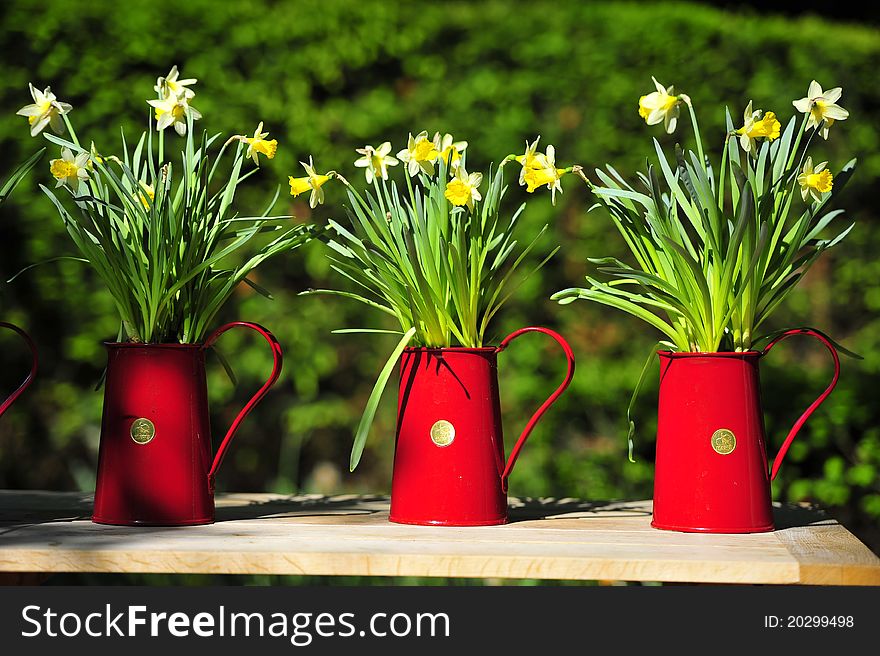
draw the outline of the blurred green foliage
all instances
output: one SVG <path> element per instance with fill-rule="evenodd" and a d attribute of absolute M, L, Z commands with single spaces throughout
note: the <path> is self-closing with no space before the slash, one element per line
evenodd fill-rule
<path fill-rule="evenodd" d="M 216 2 L 210 0 L 82 3 L 9 0 L 0 7 L 3 73 L 0 80 L 0 164 L 6 172 L 42 145 L 13 112 L 30 101 L 26 84 L 50 85 L 60 99 L 71 103 L 79 136 L 108 153 L 118 146 L 120 125 L 129 138 L 145 128 L 154 79 L 178 63 L 184 77 L 198 77 L 196 105 L 210 133 L 250 134 L 261 119 L 280 147 L 238 199 L 241 211 L 253 210 L 312 153 L 319 166 L 358 179 L 355 148 L 389 139 L 401 149 L 409 131 L 438 130 L 469 141 L 469 166 L 476 171 L 523 147 L 536 134 L 556 146 L 559 164 L 579 163 L 589 170 L 608 161 L 629 177 L 645 162 L 654 136 L 666 145 L 690 136 L 685 124 L 672 138 L 644 125 L 637 112 L 638 97 L 652 89 L 651 75 L 691 95 L 717 159 L 723 139 L 723 107 L 738 117 L 748 100 L 787 119 L 811 80 L 845 89 L 841 104 L 852 113 L 820 147 L 834 170 L 855 155 L 860 166 L 842 202 L 858 226 L 845 242 L 819 262 L 767 328 L 816 325 L 864 356 L 864 361 L 845 359 L 839 388 L 801 432 L 773 488 L 778 500 L 821 502 L 876 550 L 880 548 L 880 411 L 876 398 L 880 358 L 880 242 L 877 211 L 880 164 L 880 34 L 874 29 L 819 20 L 733 13 L 685 3 L 407 2 L 324 0 Z M 273 330 L 285 348 L 286 364 L 280 383 L 244 424 L 220 475 L 220 488 L 288 492 L 388 492 L 393 451 L 395 394 L 386 395 L 361 465 L 353 475 L 345 472 L 353 429 L 394 336 L 330 335 L 340 327 L 390 327 L 379 317 L 341 299 L 296 296 L 307 287 L 337 283 L 317 242 L 263 269 L 257 277 L 277 297 L 271 302 L 243 287 L 219 318 L 256 320 Z M 628 316 L 583 302 L 561 308 L 549 300 L 550 293 L 583 281 L 587 256 L 626 255 L 622 241 L 576 179 L 565 178 L 565 193 L 552 208 L 547 195 L 511 189 L 510 207 L 527 198 L 526 230 L 551 222 L 553 231 L 544 248 L 561 242 L 562 252 L 522 288 L 493 327 L 497 337 L 529 323 L 551 326 L 569 338 L 579 360 L 575 382 L 535 431 L 511 479 L 511 494 L 641 499 L 651 496 L 656 375 L 639 400 L 636 464 L 626 462 L 625 410 L 632 387 L 657 335 Z M 87 266 L 62 261 L 39 268 L 0 290 L 0 316 L 30 329 L 42 349 L 42 370 L 37 382 L 0 423 L 0 488 L 91 489 L 94 483 L 102 397 L 95 389 L 105 358 L 100 341 L 115 337 L 118 324 L 109 297 Z M 31 262 L 73 252 L 60 221 L 35 185 L 48 180 L 48 156 L 1 209 L 0 273 L 5 278 Z M 825 353 L 807 340 L 791 340 L 763 364 L 763 398 L 771 453 L 832 373 Z M 564 372 L 563 359 L 549 340 L 530 335 L 502 355 L 502 399 L 509 443 Z M 269 355 L 256 339 L 232 333 L 220 342 L 240 376 L 234 390 L 215 361 L 209 380 L 215 431 L 223 429 L 269 370 Z M 344 217 L 342 189 L 327 186 L 327 204 L 315 210 L 285 194 L 279 208 L 305 222 Z M 12 389 L 27 366 L 22 348 L 13 335 L 0 334 L 4 358 L 0 389 Z"/>

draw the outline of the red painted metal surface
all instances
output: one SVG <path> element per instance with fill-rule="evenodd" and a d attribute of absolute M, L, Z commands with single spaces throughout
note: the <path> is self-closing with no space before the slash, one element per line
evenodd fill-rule
<path fill-rule="evenodd" d="M 690 532 L 743 533 L 773 530 L 770 485 L 794 437 L 809 417 L 833 390 L 839 377 L 839 360 L 833 345 L 820 333 L 806 328 L 784 332 L 761 352 L 729 353 L 674 353 L 660 350 L 660 382 L 655 473 L 653 527 Z M 826 346 L 834 360 L 834 379 L 823 393 L 804 413 L 794 425 L 775 458 L 772 477 L 768 472 L 768 462 L 760 398 L 759 361 L 782 339 L 799 334 L 814 336 Z"/>
<path fill-rule="evenodd" d="M 0 328 L 4 328 L 12 331 L 19 335 L 25 342 L 30 350 L 32 358 L 32 363 L 30 371 L 28 375 L 15 391 L 6 398 L 0 405 L 0 415 L 1 417 L 19 397 L 32 383 L 37 373 L 38 367 L 38 353 L 35 344 L 30 336 L 22 329 L 12 324 L 4 322 L 0 322 Z"/>
<path fill-rule="evenodd" d="M 282 353 L 278 342 L 268 330 L 252 323 L 234 322 L 219 328 L 202 345 L 107 343 L 108 361 L 93 522 L 126 525 L 188 525 L 210 523 L 214 520 L 214 477 L 236 431 L 245 417 L 265 395 L 281 373 Z M 236 417 L 212 459 L 205 363 L 205 352 L 224 332 L 236 326 L 247 327 L 261 334 L 271 346 L 274 361 L 272 375 Z"/>
<path fill-rule="evenodd" d="M 392 484 L 390 520 L 397 523 L 431 525 L 473 526 L 499 524 L 507 522 L 507 480 L 523 445 L 539 419 L 568 386 L 574 374 L 575 362 L 571 349 L 560 335 L 546 328 L 530 327 L 513 332 L 496 348 L 407 348 L 401 357 L 401 378 L 399 391 L 397 433 Z M 561 346 L 567 359 L 567 373 L 563 382 L 532 416 L 505 464 L 497 368 L 497 354 L 505 349 L 512 340 L 527 332 L 541 332 L 555 339 Z"/>

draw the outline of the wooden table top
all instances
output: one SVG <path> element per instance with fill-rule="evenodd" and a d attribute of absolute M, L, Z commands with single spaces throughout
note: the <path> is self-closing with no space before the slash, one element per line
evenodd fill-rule
<path fill-rule="evenodd" d="M 880 559 L 845 528 L 818 509 L 799 506 L 774 507 L 777 531 L 763 534 L 727 535 L 689 534 L 651 529 L 651 501 L 589 502 L 572 499 L 511 499 L 510 525 L 472 528 L 407 526 L 389 523 L 387 496 L 289 496 L 273 494 L 218 494 L 216 524 L 182 528 L 101 526 L 89 521 L 93 497 L 87 494 L 32 491 L 0 491 L 0 572 L 90 572 L 336 575 L 555 579 L 764 584 L 880 585 Z"/>

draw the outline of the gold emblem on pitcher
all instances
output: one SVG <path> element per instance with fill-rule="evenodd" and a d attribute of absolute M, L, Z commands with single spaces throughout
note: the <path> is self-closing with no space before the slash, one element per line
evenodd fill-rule
<path fill-rule="evenodd" d="M 146 444 L 152 440 L 155 436 L 156 431 L 153 422 L 145 418 L 137 418 L 132 424 L 130 430 L 130 436 L 134 442 L 141 445 Z"/>
<path fill-rule="evenodd" d="M 431 439 L 437 446 L 442 447 L 448 446 L 454 441 L 455 435 L 455 428 L 449 421 L 441 419 L 434 423 L 431 429 L 430 434 Z"/>
<path fill-rule="evenodd" d="M 712 448 L 718 453 L 722 455 L 730 454 L 736 447 L 736 439 L 734 433 L 728 429 L 718 429 L 712 435 L 711 440 Z"/>

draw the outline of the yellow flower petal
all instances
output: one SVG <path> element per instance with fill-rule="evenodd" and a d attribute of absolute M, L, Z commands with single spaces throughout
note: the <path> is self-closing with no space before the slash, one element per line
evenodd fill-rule
<path fill-rule="evenodd" d="M 294 178 L 293 176 L 289 176 L 289 182 L 291 190 L 290 194 L 295 197 L 312 189 L 309 177 Z"/>
<path fill-rule="evenodd" d="M 805 186 L 813 188 L 821 193 L 825 193 L 831 191 L 833 184 L 833 177 L 829 170 L 824 170 L 817 173 L 813 173 L 806 176 L 805 182 Z"/>
<path fill-rule="evenodd" d="M 527 192 L 532 193 L 539 187 L 546 185 L 552 185 L 559 177 L 554 169 L 542 168 L 529 168 L 524 175 L 524 181 L 527 187 Z"/>
<path fill-rule="evenodd" d="M 269 159 L 273 159 L 277 150 L 277 140 L 273 139 L 272 140 L 258 139 L 246 139 L 245 141 L 249 144 L 252 150 L 256 152 L 264 155 Z"/>
<path fill-rule="evenodd" d="M 472 187 L 462 180 L 456 178 L 448 183 L 444 195 L 453 205 L 460 206 L 468 205 L 472 196 Z"/>

